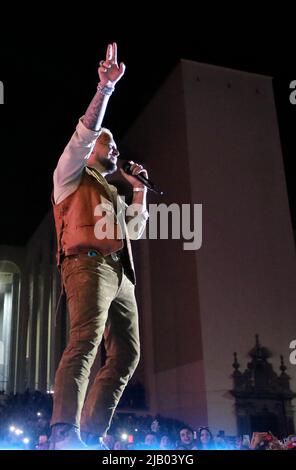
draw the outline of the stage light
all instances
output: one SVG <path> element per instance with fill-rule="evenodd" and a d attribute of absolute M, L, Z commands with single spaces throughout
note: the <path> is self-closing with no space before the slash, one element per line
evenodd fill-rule
<path fill-rule="evenodd" d="M 37 412 L 37 416 L 40 417 L 42 416 L 42 413 L 41 412 Z"/>
<path fill-rule="evenodd" d="M 13 425 L 9 427 L 9 430 L 12 432 L 14 432 L 16 428 L 15 429 L 15 425 L 14 427 Z"/>
<path fill-rule="evenodd" d="M 30 442 L 29 438 L 25 437 L 23 440 L 24 445 L 25 444 L 28 444 Z"/>
<path fill-rule="evenodd" d="M 123 440 L 127 440 L 128 438 L 128 434 L 126 433 L 122 433 L 121 436 L 122 441 Z"/>

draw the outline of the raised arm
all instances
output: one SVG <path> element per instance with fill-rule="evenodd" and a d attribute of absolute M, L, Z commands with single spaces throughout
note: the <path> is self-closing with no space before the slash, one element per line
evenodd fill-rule
<path fill-rule="evenodd" d="M 80 120 L 73 135 L 64 150 L 59 160 L 56 168 L 54 172 L 54 199 L 57 204 L 77 189 L 84 166 L 93 149 L 100 130 L 110 96 L 114 90 L 116 84 L 124 74 L 125 70 L 125 66 L 122 62 L 118 67 L 117 60 L 117 45 L 114 43 L 107 46 L 106 59 L 101 61 L 98 69 L 99 81 L 97 91 L 85 114 Z"/>
<path fill-rule="evenodd" d="M 117 43 L 108 44 L 105 61 L 101 61 L 98 71 L 100 80 L 97 92 L 89 106 L 82 120 L 86 128 L 94 131 L 98 131 L 102 124 L 108 101 L 114 89 L 115 85 L 123 75 L 125 71 L 125 66 L 122 62 L 118 67 L 117 58 Z"/>

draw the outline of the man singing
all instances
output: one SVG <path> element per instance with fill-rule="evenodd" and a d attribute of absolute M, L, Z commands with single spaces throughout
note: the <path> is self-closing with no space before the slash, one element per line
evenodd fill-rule
<path fill-rule="evenodd" d="M 146 187 L 135 177 L 140 173 L 147 177 L 147 173 L 141 165 L 131 162 L 131 176 L 121 170 L 122 175 L 133 187 L 133 202 L 138 208 L 137 222 L 130 231 L 128 222 L 134 217 L 124 218 L 126 205 L 118 195 L 115 187 L 107 183 L 105 177 L 117 170 L 117 158 L 119 153 L 111 132 L 101 126 L 108 102 L 116 84 L 124 74 L 126 65 L 117 63 L 117 44 L 108 44 L 105 60 L 101 61 L 98 71 L 99 81 L 96 93 L 85 114 L 80 120 L 54 171 L 54 184 L 53 203 L 58 247 L 57 258 L 67 299 L 70 322 L 69 342 L 63 354 L 55 377 L 53 413 L 51 423 L 50 449 L 80 449 L 85 447 L 84 442 L 98 444 L 107 431 L 120 398 L 139 361 L 139 336 L 137 307 L 135 297 L 135 278 L 130 239 L 139 239 L 144 231 L 148 215 L 146 208 Z M 91 368 L 103 336 L 106 353 L 106 364 L 100 369 L 86 396 Z M 105 218 L 112 221 L 112 230 L 103 231 Z"/>

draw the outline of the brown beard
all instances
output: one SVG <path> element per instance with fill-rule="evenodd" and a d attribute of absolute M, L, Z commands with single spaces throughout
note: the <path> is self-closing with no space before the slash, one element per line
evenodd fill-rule
<path fill-rule="evenodd" d="M 117 168 L 117 164 L 113 162 L 108 158 L 107 157 L 103 157 L 102 159 L 101 157 L 100 163 L 104 168 L 107 172 L 108 174 L 112 174 L 112 173 L 116 172 Z"/>

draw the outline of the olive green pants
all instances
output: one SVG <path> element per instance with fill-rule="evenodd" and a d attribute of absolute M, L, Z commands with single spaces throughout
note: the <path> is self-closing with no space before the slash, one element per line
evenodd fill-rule
<path fill-rule="evenodd" d="M 70 320 L 70 333 L 68 345 L 64 352 L 56 373 L 54 391 L 54 404 L 51 424 L 66 423 L 79 427 L 82 431 L 99 435 L 105 434 L 109 427 L 116 407 L 125 387 L 132 375 L 138 363 L 140 354 L 138 320 L 138 314 L 134 291 L 135 287 L 125 274 L 121 262 L 112 260 L 111 255 L 105 258 L 100 255 L 91 258 L 86 254 L 81 254 L 76 256 L 65 258 L 62 264 L 62 277 L 67 297 Z M 89 379 L 90 370 L 104 334 L 106 354 L 106 363 L 99 371 L 86 396 Z"/>

